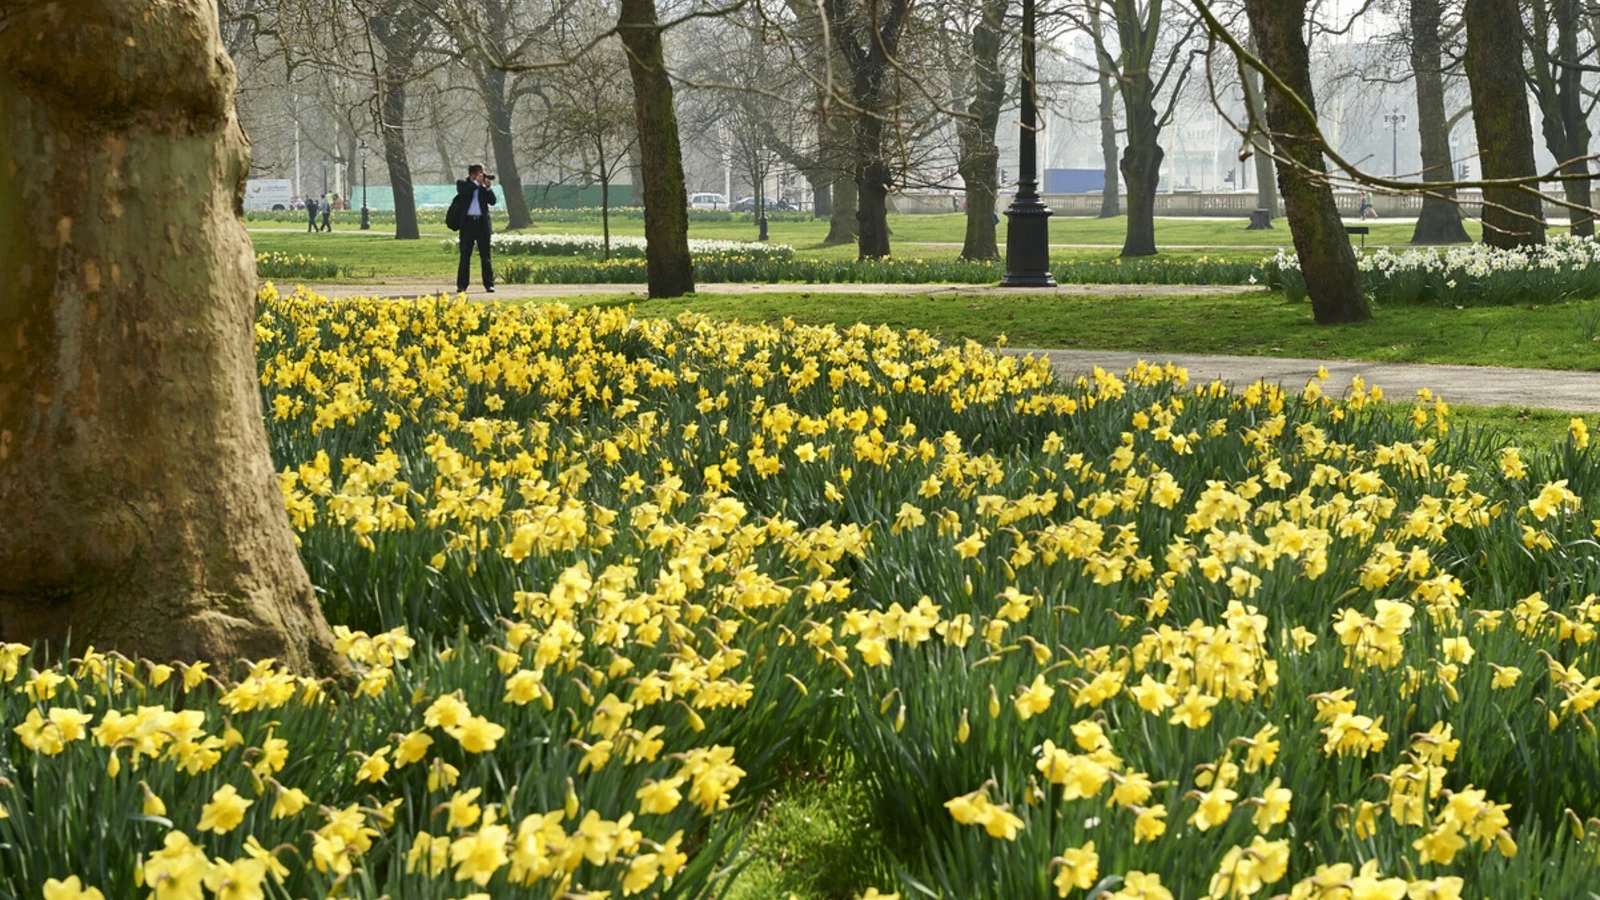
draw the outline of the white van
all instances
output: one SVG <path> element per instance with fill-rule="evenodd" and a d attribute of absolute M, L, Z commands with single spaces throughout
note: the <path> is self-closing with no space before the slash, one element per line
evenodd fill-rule
<path fill-rule="evenodd" d="M 292 209 L 294 199 L 292 183 L 289 179 L 251 179 L 247 183 L 243 204 L 244 210 L 256 210 L 263 211 Z"/>
<path fill-rule="evenodd" d="M 695 193 L 689 197 L 689 207 L 693 209 L 724 210 L 729 208 L 727 199 L 722 193 Z"/>

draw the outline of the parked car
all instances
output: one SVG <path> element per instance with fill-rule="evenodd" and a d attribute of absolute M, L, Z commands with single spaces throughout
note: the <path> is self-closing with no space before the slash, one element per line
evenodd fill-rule
<path fill-rule="evenodd" d="M 729 208 L 728 200 L 722 193 L 714 193 L 705 192 L 692 194 L 689 199 L 689 207 L 693 209 L 720 210 L 725 210 Z"/>
<path fill-rule="evenodd" d="M 786 200 L 768 197 L 763 199 L 763 207 L 768 212 L 791 210 L 795 208 Z M 752 212 L 755 208 L 755 197 L 746 197 L 735 202 L 731 208 L 735 212 Z"/>

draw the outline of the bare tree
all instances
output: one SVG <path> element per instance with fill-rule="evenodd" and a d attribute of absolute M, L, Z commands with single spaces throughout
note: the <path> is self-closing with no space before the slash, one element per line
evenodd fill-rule
<path fill-rule="evenodd" d="M 534 148 L 547 156 L 561 154 L 585 180 L 598 181 L 602 192 L 601 206 L 604 258 L 610 259 L 609 209 L 611 184 L 630 167 L 630 160 L 637 147 L 633 115 L 633 98 L 628 80 L 627 61 L 612 43 L 589 49 L 564 68 L 554 70 L 541 92 L 548 102 L 540 143 Z"/>
<path fill-rule="evenodd" d="M 1157 252 L 1154 234 L 1154 207 L 1164 153 L 1160 145 L 1161 132 L 1172 120 L 1174 108 L 1192 64 L 1190 40 L 1199 21 L 1189 16 L 1178 26 L 1162 22 L 1168 8 L 1164 0 L 1085 0 L 1098 16 L 1105 16 L 1115 28 L 1118 52 L 1112 53 L 1102 30 L 1085 24 L 1096 43 L 1098 64 L 1108 67 L 1123 99 L 1127 141 L 1119 167 L 1127 187 L 1128 215 L 1125 243 L 1120 254 L 1125 257 L 1149 256 Z M 1157 109 L 1163 94 L 1166 98 L 1164 109 Z M 1087 7 L 1082 18 L 1088 23 Z"/>
<path fill-rule="evenodd" d="M 1591 131 L 1589 119 L 1595 107 L 1594 93 L 1583 85 L 1582 61 L 1594 55 L 1598 46 L 1594 44 L 1580 52 L 1579 37 L 1583 28 L 1582 15 L 1594 16 L 1577 0 L 1549 0 L 1528 4 L 1530 23 L 1526 36 L 1531 64 L 1528 68 L 1528 83 L 1541 112 L 1541 126 L 1547 147 L 1565 174 L 1575 177 L 1565 182 L 1568 200 L 1582 207 L 1590 206 L 1589 162 Z M 1572 233 L 1591 237 L 1595 231 L 1593 214 L 1575 211 L 1572 217 Z"/>
<path fill-rule="evenodd" d="M 979 260 L 999 258 L 996 236 L 996 206 L 999 152 L 995 137 L 1008 83 L 1000 59 L 1004 33 L 1003 29 L 1008 0 L 983 0 L 979 7 L 977 20 L 971 23 L 970 57 L 972 69 L 970 95 L 966 108 L 967 117 L 956 122 L 960 149 L 958 169 L 965 185 L 966 201 L 965 232 L 961 258 Z"/>
<path fill-rule="evenodd" d="M 417 57 L 431 37 L 430 21 L 408 0 L 383 0 L 364 7 L 371 35 L 382 50 L 382 54 L 372 53 L 372 75 L 378 100 L 376 122 L 383 149 L 394 201 L 395 238 L 405 240 L 419 239 L 415 194 L 407 150 L 407 93 L 410 82 L 416 77 Z"/>
<path fill-rule="evenodd" d="M 885 150 L 886 119 L 891 115 L 886 88 L 908 17 L 909 0 L 822 0 L 828 23 L 850 76 L 849 102 L 856 112 L 854 123 L 854 175 L 857 192 L 858 252 L 861 259 L 886 258 L 890 252 L 887 219 L 887 197 L 893 185 L 893 172 Z"/>

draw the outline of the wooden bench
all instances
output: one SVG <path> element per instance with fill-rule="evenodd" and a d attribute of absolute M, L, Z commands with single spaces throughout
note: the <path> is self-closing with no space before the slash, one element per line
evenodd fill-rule
<path fill-rule="evenodd" d="M 1365 236 L 1370 233 L 1370 227 L 1364 226 L 1345 226 L 1345 230 L 1348 236 L 1360 235 L 1362 239 L 1361 244 L 1363 250 L 1365 245 Z"/>

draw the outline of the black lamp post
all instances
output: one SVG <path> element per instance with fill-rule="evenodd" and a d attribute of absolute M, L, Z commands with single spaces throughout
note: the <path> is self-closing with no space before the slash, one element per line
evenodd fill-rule
<path fill-rule="evenodd" d="M 758 144 L 756 150 L 756 178 L 757 182 L 755 203 L 756 207 L 756 214 L 759 226 L 758 240 L 764 242 L 769 240 L 769 233 L 764 190 L 765 186 L 765 177 L 767 173 L 765 165 L 765 150 L 764 145 Z"/>
<path fill-rule="evenodd" d="M 1056 283 L 1049 269 L 1048 219 L 1053 213 L 1040 199 L 1037 188 L 1037 151 L 1036 147 L 1037 115 L 1035 96 L 1035 53 L 1036 37 L 1035 0 L 1023 0 L 1023 22 L 1021 76 L 1021 115 L 1018 188 L 1006 213 L 1009 220 L 1006 257 L 1007 271 L 1000 285 L 1007 287 L 1055 287 Z"/>
<path fill-rule="evenodd" d="M 370 223 L 368 201 L 367 176 L 367 154 L 368 148 L 364 140 L 360 143 L 361 156 L 363 200 L 361 211 L 360 230 L 370 230 Z"/>

